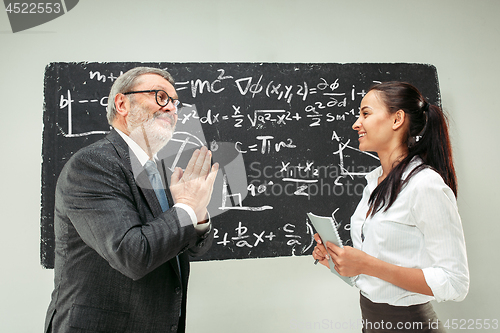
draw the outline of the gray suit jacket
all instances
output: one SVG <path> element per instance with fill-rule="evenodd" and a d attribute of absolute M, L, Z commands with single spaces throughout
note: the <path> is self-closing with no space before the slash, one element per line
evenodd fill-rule
<path fill-rule="evenodd" d="M 197 234 L 188 215 L 182 208 L 172 208 L 163 213 L 153 190 L 137 185 L 143 181 L 148 182 L 145 173 L 135 177 L 132 168 L 136 155 L 130 156 L 128 146 L 114 129 L 107 137 L 78 151 L 65 165 L 59 177 L 56 189 L 54 229 L 56 238 L 55 259 L 55 287 L 46 317 L 45 332 L 114 332 L 183 332 L 185 327 L 186 298 L 189 269 L 189 255 L 195 256 L 205 253 L 211 245 L 213 238 L 212 228 L 201 236 Z M 179 255 L 181 273 L 178 268 L 176 255 Z"/>

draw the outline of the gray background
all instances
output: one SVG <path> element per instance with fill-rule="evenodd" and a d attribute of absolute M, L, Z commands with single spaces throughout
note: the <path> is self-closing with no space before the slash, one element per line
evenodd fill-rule
<path fill-rule="evenodd" d="M 5 11 L 0 13 L 0 89 L 1 113 L 0 132 L 2 164 L 1 201 L 2 227 L 0 246 L 2 270 L 0 276 L 0 331 L 5 332 L 41 332 L 52 289 L 53 271 L 43 269 L 39 262 L 40 173 L 44 68 L 49 62 L 64 61 L 259 62 L 395 62 L 428 63 L 437 66 L 444 109 L 450 114 L 451 133 L 459 182 L 459 207 L 465 231 L 471 275 L 470 292 L 465 301 L 434 304 L 440 319 L 472 319 L 482 323 L 487 319 L 500 319 L 498 274 L 500 226 L 498 222 L 499 180 L 496 169 L 500 161 L 497 153 L 499 116 L 497 97 L 500 53 L 499 32 L 500 0 L 398 1 L 394 0 L 360 1 L 269 1 L 154 1 L 82 0 L 74 9 L 56 20 L 23 32 L 12 34 Z M 357 290 L 348 286 L 321 267 L 313 265 L 311 256 L 193 263 L 188 305 L 188 332 L 359 332 L 355 327 L 360 318 Z"/>

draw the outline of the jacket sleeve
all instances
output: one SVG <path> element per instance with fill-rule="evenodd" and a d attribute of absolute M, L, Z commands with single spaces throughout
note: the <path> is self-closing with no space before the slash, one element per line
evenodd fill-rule
<path fill-rule="evenodd" d="M 432 265 L 423 269 L 425 279 L 438 302 L 450 300 L 459 301 L 463 300 L 467 295 L 469 286 L 469 273 L 464 236 L 461 222 L 454 194 L 437 173 L 432 172 L 430 178 L 422 180 L 417 189 L 414 197 L 415 201 L 412 209 L 417 225 L 424 234 L 425 246 Z"/>
<path fill-rule="evenodd" d="M 117 156 L 106 151 L 97 150 L 78 152 L 68 163 L 59 177 L 56 193 L 56 209 L 60 208 L 74 227 L 84 242 L 93 249 L 115 269 L 130 278 L 138 280 L 172 258 L 190 248 L 205 248 L 208 235 L 204 238 L 198 236 L 187 213 L 182 209 L 173 207 L 153 219 L 151 215 L 147 222 L 139 210 L 147 207 L 143 194 L 136 184 L 132 171 L 126 168 L 122 160 Z"/>

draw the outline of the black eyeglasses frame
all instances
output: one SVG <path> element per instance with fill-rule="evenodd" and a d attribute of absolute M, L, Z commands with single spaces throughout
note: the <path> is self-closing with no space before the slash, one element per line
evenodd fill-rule
<path fill-rule="evenodd" d="M 172 103 L 176 109 L 176 112 L 183 107 L 183 106 L 182 102 L 178 99 L 173 99 L 173 98 L 169 96 L 167 92 L 161 89 L 154 89 L 156 90 L 151 90 L 131 91 L 123 93 L 123 95 L 133 94 L 140 93 L 148 93 L 155 92 L 155 99 L 157 103 L 160 107 L 165 107 L 169 102 L 173 102 Z M 167 97 L 167 101 L 163 106 L 159 99 L 158 94 L 160 91 L 164 93 Z"/>

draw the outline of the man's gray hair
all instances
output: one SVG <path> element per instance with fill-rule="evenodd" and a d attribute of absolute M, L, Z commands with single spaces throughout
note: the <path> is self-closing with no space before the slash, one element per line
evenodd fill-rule
<path fill-rule="evenodd" d="M 114 100 L 116 95 L 119 93 L 124 93 L 129 91 L 133 89 L 137 82 L 140 76 L 147 74 L 156 74 L 161 76 L 169 82 L 174 86 L 175 82 L 171 74 L 164 70 L 156 68 L 148 67 L 137 67 L 128 71 L 119 77 L 114 83 L 112 87 L 108 98 L 107 115 L 108 123 L 111 125 L 114 120 L 116 116 L 116 109 Z"/>

